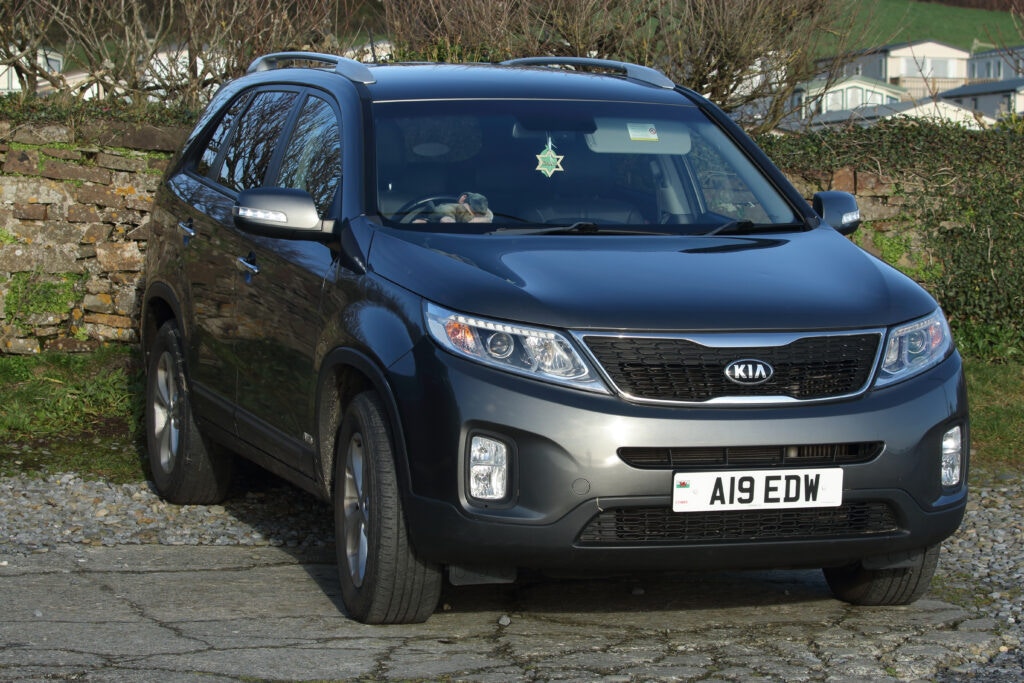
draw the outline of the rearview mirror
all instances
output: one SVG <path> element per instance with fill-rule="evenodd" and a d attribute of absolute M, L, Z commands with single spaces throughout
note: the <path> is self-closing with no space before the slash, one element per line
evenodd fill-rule
<path fill-rule="evenodd" d="M 840 191 L 824 191 L 814 194 L 812 205 L 815 212 L 829 225 L 842 234 L 849 235 L 856 231 L 861 222 L 861 216 L 856 199 L 852 194 Z"/>
<path fill-rule="evenodd" d="M 232 209 L 235 224 L 239 229 L 258 235 L 277 238 L 313 240 L 325 240 L 332 236 L 334 221 L 321 219 L 311 195 L 303 190 L 275 187 L 264 187 L 241 191 Z"/>

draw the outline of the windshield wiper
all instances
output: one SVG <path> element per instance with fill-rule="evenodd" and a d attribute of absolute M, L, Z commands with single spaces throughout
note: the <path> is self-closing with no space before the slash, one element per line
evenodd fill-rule
<path fill-rule="evenodd" d="M 749 220 L 741 219 L 726 222 L 705 233 L 704 236 L 710 236 L 726 234 L 748 234 L 758 232 L 779 232 L 798 229 L 804 229 L 804 224 L 800 223 L 781 224 L 769 223 L 755 223 Z"/>
<path fill-rule="evenodd" d="M 675 234 L 663 231 L 635 230 L 619 226 L 600 226 L 592 222 L 580 221 L 567 226 L 562 225 L 531 228 L 497 228 L 489 234 L 510 234 L 517 235 L 574 234 L 595 235 L 599 234 L 610 235 L 668 235 Z"/>

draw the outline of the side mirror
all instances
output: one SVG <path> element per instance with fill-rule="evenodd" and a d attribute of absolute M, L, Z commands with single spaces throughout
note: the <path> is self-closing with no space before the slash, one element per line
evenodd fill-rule
<path fill-rule="evenodd" d="M 861 214 L 855 197 L 850 193 L 839 191 L 823 191 L 815 194 L 812 201 L 813 210 L 829 225 L 844 235 L 849 235 L 856 231 L 861 223 Z"/>
<path fill-rule="evenodd" d="M 321 219 L 311 195 L 303 190 L 274 187 L 264 187 L 241 191 L 232 209 L 235 225 L 241 230 L 263 236 L 277 238 L 325 241 L 333 236 L 334 221 Z"/>

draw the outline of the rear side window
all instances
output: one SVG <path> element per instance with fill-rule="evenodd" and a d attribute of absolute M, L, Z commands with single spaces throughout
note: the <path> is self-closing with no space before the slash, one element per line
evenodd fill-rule
<path fill-rule="evenodd" d="M 328 212 L 341 178 L 341 136 L 337 117 L 332 107 L 325 100 L 311 95 L 306 100 L 299 114 L 293 133 L 284 153 L 277 182 L 277 186 L 306 190 L 313 198 L 322 217 Z"/>
<path fill-rule="evenodd" d="M 237 191 L 263 186 L 272 159 L 296 97 L 296 92 L 258 92 L 245 114 L 239 119 L 234 136 L 224 156 L 217 179 L 221 185 Z"/>

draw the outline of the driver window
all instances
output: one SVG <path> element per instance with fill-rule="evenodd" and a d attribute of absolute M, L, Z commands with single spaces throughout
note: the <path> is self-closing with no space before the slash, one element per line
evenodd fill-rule
<path fill-rule="evenodd" d="M 276 185 L 282 187 L 306 190 L 312 196 L 321 216 L 328 214 L 342 175 L 341 146 L 340 130 L 337 117 L 332 107 L 325 100 L 311 95 L 303 105 L 290 140 L 285 150 Z"/>

